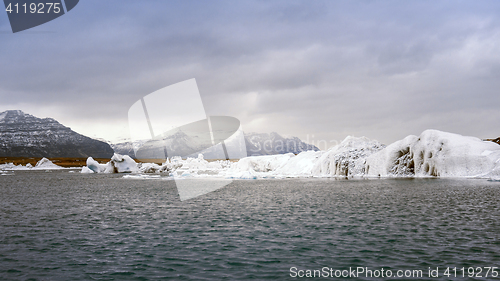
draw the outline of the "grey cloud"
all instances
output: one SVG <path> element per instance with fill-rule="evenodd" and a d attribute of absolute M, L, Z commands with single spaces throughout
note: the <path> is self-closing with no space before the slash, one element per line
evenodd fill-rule
<path fill-rule="evenodd" d="M 488 1 L 474 4 L 470 2 L 326 1 L 85 1 L 67 15 L 38 29 L 55 32 L 13 35 L 1 33 L 0 98 L 5 105 L 28 103 L 59 108 L 77 123 L 79 119 L 124 120 L 129 106 L 139 98 L 165 86 L 196 77 L 208 114 L 228 114 L 239 118 L 253 130 L 298 135 L 314 134 L 323 138 L 342 139 L 346 134 L 363 135 L 387 142 L 432 126 L 465 134 L 498 134 L 492 120 L 483 120 L 491 126 L 472 126 L 469 122 L 498 106 L 500 99 L 497 93 L 500 61 L 496 55 L 500 24 L 497 18 L 500 4 Z M 81 116 L 74 108 L 85 109 L 88 116 Z M 268 120 L 253 127 L 255 119 Z M 5 19 L 0 19 L 0 28 L 5 28 Z M 460 121 L 470 125 L 457 126 Z M 434 120 L 427 116 L 441 116 Z"/>

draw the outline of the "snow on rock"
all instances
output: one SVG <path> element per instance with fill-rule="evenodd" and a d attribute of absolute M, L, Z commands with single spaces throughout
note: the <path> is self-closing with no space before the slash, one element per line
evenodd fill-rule
<path fill-rule="evenodd" d="M 409 136 L 388 146 L 384 149 L 368 157 L 366 161 L 366 175 L 371 176 L 419 176 L 450 177 L 466 177 L 486 175 L 494 170 L 499 169 L 500 147 L 495 143 L 484 141 L 474 137 L 469 137 L 433 130 L 426 130 L 419 136 Z"/>
<path fill-rule="evenodd" d="M 56 165 L 53 163 L 48 159 L 44 157 L 40 160 L 39 160 L 33 169 L 40 169 L 44 170 L 53 169 L 64 169 L 63 167 Z M 31 166 L 31 164 L 27 164 L 27 166 L 25 167 L 30 168 Z"/>

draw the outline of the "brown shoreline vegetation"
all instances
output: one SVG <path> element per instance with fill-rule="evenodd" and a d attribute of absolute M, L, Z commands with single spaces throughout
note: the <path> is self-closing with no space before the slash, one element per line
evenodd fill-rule
<path fill-rule="evenodd" d="M 55 164 L 62 167 L 81 167 L 86 166 L 86 162 L 87 158 L 47 158 Z M 0 157 L 0 164 L 12 163 L 16 165 L 21 165 L 25 166 L 29 163 L 34 167 L 38 161 L 43 158 L 36 158 L 14 157 Z M 94 159 L 100 163 L 107 163 L 111 159 L 99 158 Z"/>

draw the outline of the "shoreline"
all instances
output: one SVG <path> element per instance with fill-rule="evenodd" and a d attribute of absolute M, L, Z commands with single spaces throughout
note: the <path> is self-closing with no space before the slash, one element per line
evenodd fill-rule
<path fill-rule="evenodd" d="M 86 166 L 87 158 L 63 158 L 61 157 L 49 158 L 45 157 L 53 163 L 59 166 L 67 168 L 70 167 L 82 167 Z M 5 164 L 12 163 L 15 165 L 21 165 L 26 166 L 28 163 L 34 166 L 44 157 L 0 157 L 0 164 Z M 104 158 L 95 158 L 94 160 L 104 164 L 110 161 L 110 159 Z"/>

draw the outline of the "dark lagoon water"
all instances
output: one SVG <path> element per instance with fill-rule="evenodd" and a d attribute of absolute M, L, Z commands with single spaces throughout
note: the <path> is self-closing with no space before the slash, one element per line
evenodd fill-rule
<path fill-rule="evenodd" d="M 7 280 L 261 280 L 297 280 L 299 275 L 331 269 L 329 279 L 377 280 L 500 280 L 491 270 L 486 278 L 486 267 L 500 267 L 500 183 L 482 180 L 418 179 L 355 180 L 313 179 L 255 180 L 235 181 L 223 189 L 188 201 L 180 201 L 173 181 L 123 179 L 122 175 L 82 174 L 65 171 L 43 172 L 19 172 L 9 176 L 0 176 L 0 280 Z M 358 267 L 377 273 L 392 271 L 392 278 L 360 275 L 335 279 L 335 270 L 341 274 Z M 415 278 L 396 277 L 398 270 L 404 273 L 422 269 L 423 275 Z M 457 276 L 444 276 L 446 267 L 457 268 Z M 437 268 L 438 278 L 430 278 L 429 271 Z M 471 267 L 475 277 L 469 277 Z"/>

